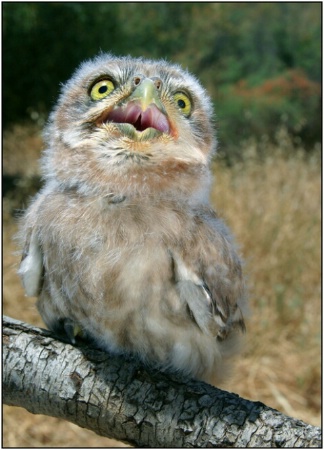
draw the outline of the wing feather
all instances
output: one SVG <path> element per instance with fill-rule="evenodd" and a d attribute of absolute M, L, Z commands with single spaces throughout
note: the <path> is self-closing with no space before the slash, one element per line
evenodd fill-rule
<path fill-rule="evenodd" d="M 35 229 L 33 228 L 28 236 L 27 236 L 24 249 L 21 263 L 18 272 L 22 280 L 23 285 L 27 296 L 30 297 L 38 296 L 41 290 L 43 279 L 44 266 L 43 265 L 43 256 L 41 248 L 37 234 Z"/>

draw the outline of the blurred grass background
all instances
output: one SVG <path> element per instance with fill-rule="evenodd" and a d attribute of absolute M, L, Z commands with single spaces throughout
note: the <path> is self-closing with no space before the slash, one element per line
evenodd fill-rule
<path fill-rule="evenodd" d="M 248 398 L 261 401 L 285 413 L 315 425 L 320 425 L 321 403 L 321 84 L 321 5 L 317 3 L 83 3 L 27 3 L 3 4 L 3 98 L 5 106 L 3 110 L 3 313 L 36 325 L 43 326 L 34 305 L 34 300 L 25 297 L 16 273 L 20 258 L 12 238 L 16 231 L 16 217 L 41 185 L 38 161 L 42 147 L 41 129 L 59 91 L 59 83 L 68 79 L 77 65 L 100 50 L 135 56 L 160 57 L 182 64 L 199 77 L 214 99 L 219 141 L 219 154 L 212 165 L 215 178 L 212 193 L 212 203 L 233 230 L 245 262 L 245 272 L 248 280 L 252 315 L 248 323 L 245 353 L 237 361 L 233 375 L 224 388 Z M 121 445 L 58 419 L 33 415 L 22 409 L 4 406 L 4 447 L 105 447 Z"/>

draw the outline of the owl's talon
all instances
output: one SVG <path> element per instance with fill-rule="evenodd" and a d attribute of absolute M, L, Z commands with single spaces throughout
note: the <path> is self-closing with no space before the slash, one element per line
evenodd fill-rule
<path fill-rule="evenodd" d="M 82 330 L 78 324 L 74 321 L 72 319 L 66 318 L 64 319 L 63 320 L 63 327 L 67 337 L 72 344 L 76 344 L 76 336 L 81 335 L 82 335 Z"/>

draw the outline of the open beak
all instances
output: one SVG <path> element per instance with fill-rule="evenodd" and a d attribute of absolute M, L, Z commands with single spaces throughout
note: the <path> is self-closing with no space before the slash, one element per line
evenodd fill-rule
<path fill-rule="evenodd" d="M 118 124 L 128 125 L 119 127 L 126 135 L 133 137 L 139 133 L 145 132 L 144 136 L 137 136 L 143 139 L 149 139 L 163 133 L 170 133 L 170 123 L 164 111 L 164 107 L 160 100 L 158 91 L 154 83 L 151 79 L 147 78 L 142 81 L 123 105 L 117 106 L 102 117 L 102 123 L 112 122 Z M 132 130 L 129 125 L 131 125 Z"/>

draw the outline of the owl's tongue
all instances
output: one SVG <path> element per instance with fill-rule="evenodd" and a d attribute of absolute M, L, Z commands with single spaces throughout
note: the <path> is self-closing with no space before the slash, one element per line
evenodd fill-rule
<path fill-rule="evenodd" d="M 138 103 L 133 102 L 129 102 L 126 108 L 117 108 L 111 111 L 106 118 L 105 122 L 123 123 L 127 123 L 131 124 L 135 127 L 137 131 L 143 131 L 149 128 L 153 128 L 164 133 L 169 133 L 170 129 L 169 123 L 165 115 L 153 104 L 149 105 L 147 109 L 143 111 Z"/>

